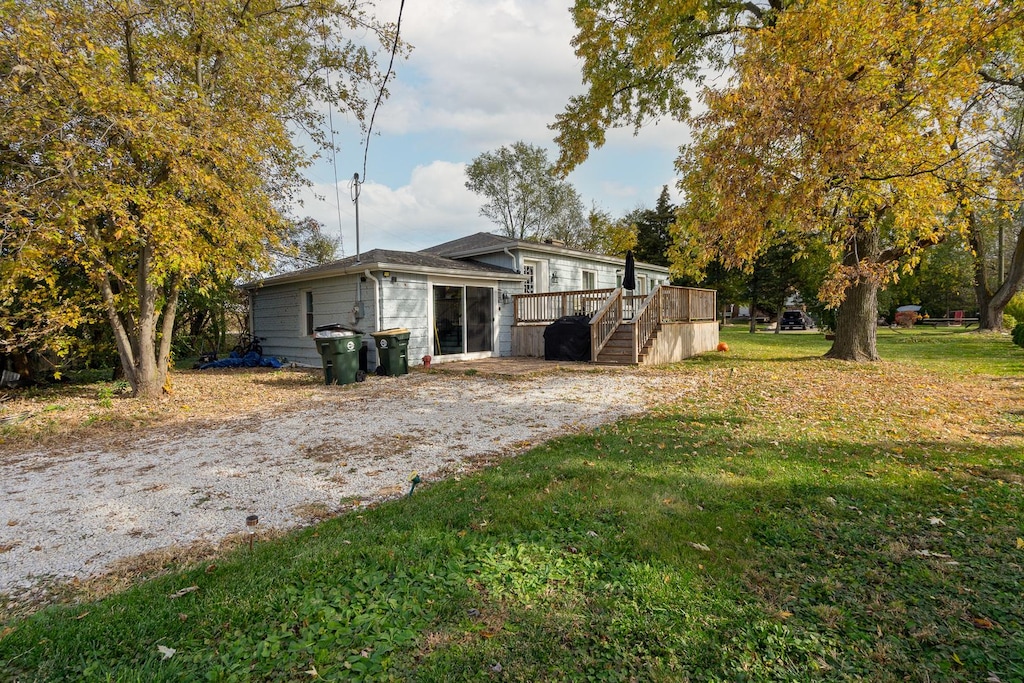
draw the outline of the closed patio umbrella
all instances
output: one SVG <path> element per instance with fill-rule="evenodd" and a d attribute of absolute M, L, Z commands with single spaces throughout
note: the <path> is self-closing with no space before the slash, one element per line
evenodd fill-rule
<path fill-rule="evenodd" d="M 622 282 L 622 288 L 633 291 L 636 287 L 634 257 L 631 250 L 626 252 L 625 270 Z"/>

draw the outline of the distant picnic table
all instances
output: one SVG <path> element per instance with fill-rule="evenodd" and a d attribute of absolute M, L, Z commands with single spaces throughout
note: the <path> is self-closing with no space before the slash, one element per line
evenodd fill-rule
<path fill-rule="evenodd" d="M 945 327 L 950 326 L 962 326 L 966 328 L 979 322 L 979 318 L 949 317 L 944 318 L 923 318 L 917 321 L 917 325 L 927 325 L 935 327 L 941 326 Z"/>

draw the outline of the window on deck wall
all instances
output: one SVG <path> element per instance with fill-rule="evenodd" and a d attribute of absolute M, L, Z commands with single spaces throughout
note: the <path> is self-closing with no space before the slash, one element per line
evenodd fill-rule
<path fill-rule="evenodd" d="M 581 282 L 583 290 L 589 290 L 596 289 L 596 272 L 588 270 L 581 270 Z"/>
<path fill-rule="evenodd" d="M 524 284 L 524 293 L 531 294 L 536 292 L 535 279 L 536 268 L 534 264 L 524 264 L 522 268 L 522 274 L 528 276 L 528 280 Z"/>
<path fill-rule="evenodd" d="M 313 294 L 311 290 L 304 292 L 303 312 L 304 322 L 303 328 L 305 336 L 311 336 L 314 332 Z"/>

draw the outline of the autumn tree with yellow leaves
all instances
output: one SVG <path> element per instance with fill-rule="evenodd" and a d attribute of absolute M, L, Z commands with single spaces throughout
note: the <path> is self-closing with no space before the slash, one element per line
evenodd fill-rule
<path fill-rule="evenodd" d="M 556 123 L 566 169 L 585 158 L 588 147 L 603 143 L 603 130 L 617 124 L 640 125 L 649 118 L 668 114 L 692 122 L 694 142 L 684 148 L 677 164 L 686 198 L 676 225 L 673 264 L 678 271 L 698 271 L 713 257 L 732 267 L 748 267 L 771 246 L 785 241 L 801 249 L 825 243 L 834 260 L 820 296 L 837 307 L 836 340 L 828 356 L 852 360 L 876 360 L 877 290 L 917 262 L 922 249 L 965 227 L 955 182 L 973 173 L 986 146 L 980 142 L 989 120 L 974 104 L 983 85 L 982 70 L 1008 37 L 1023 28 L 1020 3 L 860 0 L 753 3 L 659 1 L 644 10 L 638 2 L 578 2 L 575 15 L 580 31 L 576 41 L 589 91 L 573 101 Z M 703 114 L 692 118 L 686 87 L 702 81 Z M 717 68 L 723 73 L 714 84 L 706 76 Z"/>
<path fill-rule="evenodd" d="M 324 147 L 328 139 L 322 125 L 326 100 L 361 122 L 367 103 L 363 93 L 382 83 L 372 52 L 373 42 L 391 48 L 395 27 L 377 21 L 363 3 L 343 1 L 216 0 L 173 2 L 165 0 L 0 0 L 0 256 L 0 326 L 4 339 L 42 345 L 98 309 L 111 325 L 125 376 L 138 396 L 155 398 L 165 385 L 176 308 L 182 288 L 233 279 L 268 264 L 268 248 L 277 245 L 289 227 L 279 212 L 304 181 L 301 174 L 311 157 L 292 138 L 301 129 Z M 73 293 L 64 286 L 70 277 L 82 284 Z"/>

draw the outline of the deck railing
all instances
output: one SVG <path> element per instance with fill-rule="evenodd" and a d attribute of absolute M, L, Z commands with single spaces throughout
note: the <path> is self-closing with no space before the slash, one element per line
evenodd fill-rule
<path fill-rule="evenodd" d="M 685 287 L 661 286 L 662 293 L 660 308 L 660 322 L 681 322 L 712 321 L 716 319 L 716 290 Z"/>
<path fill-rule="evenodd" d="M 624 314 L 622 288 L 614 290 L 612 294 L 591 319 L 590 323 L 591 341 L 591 360 L 596 359 L 623 319 Z"/>
<path fill-rule="evenodd" d="M 632 362 L 637 363 L 641 352 L 661 322 L 662 302 L 662 287 L 658 287 L 643 301 L 634 317 L 634 328 L 632 354 Z"/>
<path fill-rule="evenodd" d="M 616 289 L 595 289 L 576 291 L 517 295 L 513 296 L 515 325 L 549 323 L 568 315 L 587 315 L 593 317 Z M 668 286 L 660 286 L 654 291 L 661 290 L 659 309 L 659 317 L 662 322 L 715 320 L 716 290 Z M 632 320 L 650 295 L 631 294 L 624 290 L 620 292 L 622 303 L 622 320 Z"/>
<path fill-rule="evenodd" d="M 595 289 L 576 291 L 517 295 L 513 297 L 514 305 L 514 321 L 516 325 L 526 324 L 549 323 L 565 316 L 574 315 L 582 315 L 593 316 L 615 289 Z"/>

